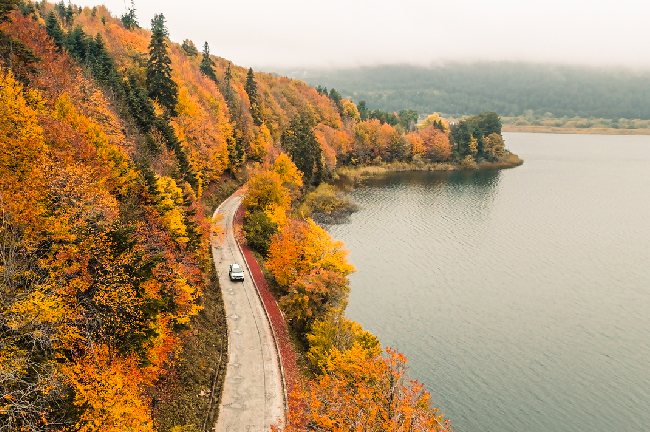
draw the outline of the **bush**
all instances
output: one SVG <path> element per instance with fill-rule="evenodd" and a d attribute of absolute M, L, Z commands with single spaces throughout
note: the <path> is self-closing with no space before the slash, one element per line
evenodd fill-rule
<path fill-rule="evenodd" d="M 477 164 L 473 157 L 471 155 L 467 155 L 464 159 L 461 160 L 460 165 L 463 169 L 477 169 Z"/>
<path fill-rule="evenodd" d="M 271 238 L 277 231 L 278 227 L 276 223 L 272 221 L 266 213 L 262 211 L 256 211 L 246 216 L 243 227 L 247 242 L 250 247 L 265 256 L 268 252 Z"/>
<path fill-rule="evenodd" d="M 357 206 L 353 203 L 342 193 L 330 184 L 323 183 L 307 195 L 303 204 L 300 210 L 304 217 L 311 217 L 321 223 L 336 223 L 346 219 L 351 213 L 357 210 Z"/>

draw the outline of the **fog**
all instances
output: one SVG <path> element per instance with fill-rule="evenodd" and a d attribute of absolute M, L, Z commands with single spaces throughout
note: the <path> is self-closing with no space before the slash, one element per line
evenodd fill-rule
<path fill-rule="evenodd" d="M 453 61 L 500 60 L 545 62 L 650 68 L 648 45 L 650 38 L 650 3 L 638 0 L 600 0 L 596 1 L 556 0 L 535 1 L 515 0 L 463 0 L 445 1 L 403 0 L 390 2 L 383 0 L 332 0 L 319 2 L 307 0 L 251 1 L 152 1 L 136 0 L 137 16 L 142 27 L 148 27 L 154 13 L 164 12 L 172 40 L 192 39 L 198 47 L 207 39 L 213 54 L 230 59 L 238 64 L 260 68 L 337 67 L 400 63 L 424 65 Z M 129 4 L 127 0 L 77 0 L 73 3 L 89 6 L 105 3 L 114 15 L 122 15 Z"/>

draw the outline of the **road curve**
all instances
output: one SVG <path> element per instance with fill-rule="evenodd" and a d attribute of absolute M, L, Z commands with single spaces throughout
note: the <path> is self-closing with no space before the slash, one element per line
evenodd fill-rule
<path fill-rule="evenodd" d="M 220 406 L 215 431 L 222 432 L 247 432 L 268 431 L 273 424 L 282 424 L 284 420 L 284 395 L 280 365 L 270 326 L 249 270 L 234 237 L 233 220 L 236 211 L 241 202 L 241 196 L 235 194 L 222 203 L 213 216 L 223 215 L 219 223 L 221 229 L 219 234 L 212 237 L 211 246 L 224 302 L 228 331 L 228 361 Z M 245 267 L 245 279 L 243 283 L 229 281 L 228 266 L 232 263 L 237 263 Z"/>

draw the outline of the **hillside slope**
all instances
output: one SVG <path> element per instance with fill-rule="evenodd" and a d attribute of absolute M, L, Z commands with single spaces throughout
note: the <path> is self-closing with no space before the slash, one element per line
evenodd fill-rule
<path fill-rule="evenodd" d="M 388 113 L 371 119 L 350 101 L 332 93 L 326 95 L 300 81 L 251 71 L 197 49 L 191 41 L 176 44 L 168 40 L 163 15 L 154 17 L 151 31 L 140 28 L 134 15 L 127 20 L 112 17 L 104 7 L 89 8 L 22 0 L 0 0 L 0 286 L 0 431 L 29 430 L 123 431 L 198 430 L 213 422 L 218 397 L 223 358 L 227 345 L 223 307 L 209 254 L 210 214 L 215 204 L 249 177 L 270 180 L 278 196 L 260 191 L 260 202 L 272 201 L 256 210 L 266 227 L 285 224 L 314 244 L 298 245 L 319 256 L 318 247 L 342 248 L 322 228 L 299 217 L 299 199 L 332 176 L 337 166 L 390 163 L 442 164 L 447 168 L 476 168 L 477 163 L 508 163 L 512 157 L 502 140 L 500 119 L 493 112 L 473 117 L 453 125 L 435 115 L 417 127 L 411 116 L 399 124 L 388 122 Z M 378 395 L 387 395 L 375 382 L 387 385 L 403 377 L 404 358 L 393 353 L 388 363 L 373 350 L 361 356 L 381 378 L 365 384 Z M 440 429 L 440 414 L 429 409 L 425 393 L 407 384 L 409 401 L 401 401 L 401 408 Z M 310 285 L 347 285 L 348 264 L 340 274 L 307 274 Z M 350 387 L 344 367 L 359 357 L 357 352 L 342 352 L 337 360 L 341 389 Z M 331 387 L 324 381 L 308 394 L 315 398 Z M 308 313 L 295 301 L 293 313 Z M 365 337 L 365 333 L 346 321 L 346 326 Z M 346 400 L 353 407 L 359 400 L 351 395 Z"/>

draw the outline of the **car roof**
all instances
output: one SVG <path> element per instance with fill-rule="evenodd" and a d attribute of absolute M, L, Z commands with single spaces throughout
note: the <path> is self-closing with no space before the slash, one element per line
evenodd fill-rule
<path fill-rule="evenodd" d="M 239 264 L 235 263 L 234 263 L 230 265 L 232 269 L 233 268 L 241 268 L 241 266 Z"/>

